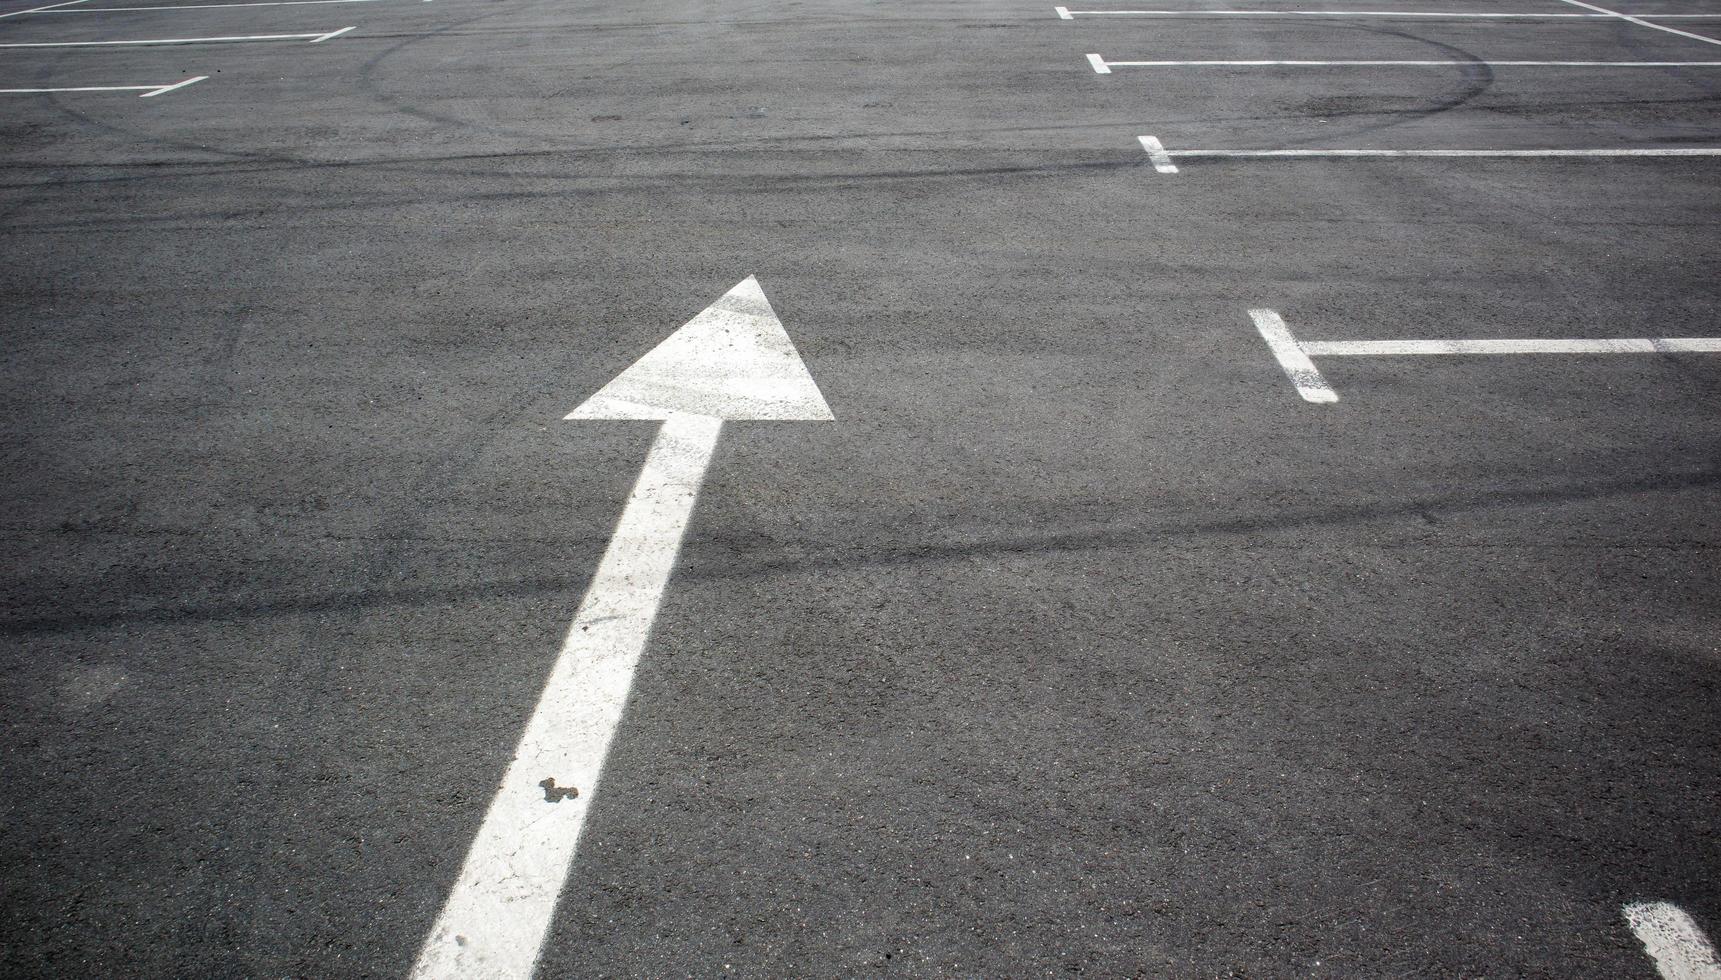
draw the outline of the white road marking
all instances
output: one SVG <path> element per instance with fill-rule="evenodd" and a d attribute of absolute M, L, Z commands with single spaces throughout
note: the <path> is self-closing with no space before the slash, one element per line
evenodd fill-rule
<path fill-rule="evenodd" d="M 1317 403 L 1331 403 L 1339 401 L 1339 396 L 1320 373 L 1279 314 L 1272 309 L 1253 309 L 1249 312 L 1260 334 L 1266 342 L 1286 375 L 1306 401 Z"/>
<path fill-rule="evenodd" d="M 1151 161 L 1157 172 L 1164 174 L 1177 174 L 1178 169 L 1157 137 L 1146 135 L 1138 137 L 1140 143 L 1149 156 Z"/>
<path fill-rule="evenodd" d="M 329 32 L 312 40 L 310 43 L 319 43 L 342 35 L 356 29 L 357 24 L 344 28 Z"/>
<path fill-rule="evenodd" d="M 1299 344 L 1308 356 L 1377 356 L 1537 354 L 1721 353 L 1721 338 L 1665 338 L 1587 339 L 1475 339 L 1441 340 L 1341 341 L 1305 341 Z"/>
<path fill-rule="evenodd" d="M 86 2 L 86 0 L 65 0 L 65 2 L 53 4 L 46 6 L 0 14 L 0 19 L 36 13 L 51 10 L 55 8 L 68 6 L 78 3 Z"/>
<path fill-rule="evenodd" d="M 1627 905 L 1622 909 L 1624 917 L 1654 963 L 1663 980 L 1721 980 L 1721 958 L 1697 924 L 1680 907 L 1664 902 L 1640 902 Z"/>
<path fill-rule="evenodd" d="M 0 94 L 36 94 L 66 92 L 103 92 L 126 91 L 144 91 L 159 90 L 158 86 L 142 85 L 144 86 L 94 86 L 72 87 L 16 88 L 0 89 Z"/>
<path fill-rule="evenodd" d="M 1299 17 L 1370 18 L 1432 18 L 1452 20 L 1473 19 L 1545 20 L 1611 20 L 1612 15 L 1604 13 L 1574 13 L 1394 11 L 1288 10 L 1181 10 L 1159 9 L 1121 10 L 1071 10 L 1062 6 L 1054 8 L 1060 19 L 1071 20 L 1077 17 L 1110 16 L 1175 17 L 1209 18 L 1214 17 Z M 1653 14 L 1640 17 L 1658 20 L 1721 20 L 1721 14 Z"/>
<path fill-rule="evenodd" d="M 1339 397 L 1315 366 L 1312 357 L 1341 356 L 1507 355 L 1512 354 L 1630 354 L 1721 353 L 1721 338 L 1482 339 L 1359 341 L 1299 341 L 1277 311 L 1269 309 L 1250 309 L 1249 314 L 1291 382 L 1306 401 L 1331 403 Z"/>
<path fill-rule="evenodd" d="M 141 98 L 149 98 L 159 96 L 188 86 L 206 79 L 210 76 L 195 76 L 170 85 L 164 86 L 153 91 L 145 93 Z"/>
<path fill-rule="evenodd" d="M 51 48 L 74 47 L 170 45 L 209 43 L 256 42 L 295 40 L 309 40 L 313 43 L 355 28 L 350 27 L 328 34 L 289 34 L 211 37 L 133 40 L 70 42 L 54 42 L 0 43 L 0 48 Z"/>
<path fill-rule="evenodd" d="M 1642 26 L 1710 44 L 1721 45 L 1721 40 L 1676 29 L 1653 23 L 1640 17 L 1631 16 L 1579 0 L 1562 0 L 1562 1 L 1588 10 L 1605 14 Z"/>
<path fill-rule="evenodd" d="M 1176 173 L 1175 160 L 1181 158 L 1227 159 L 1406 158 L 1616 158 L 1721 157 L 1721 147 L 1674 147 L 1523 149 L 1319 149 L 1306 148 L 1251 150 L 1214 149 L 1167 149 L 1156 136 L 1139 136 L 1139 140 L 1160 173 Z"/>
<path fill-rule="evenodd" d="M 1452 68 L 1476 65 L 1487 67 L 1568 67 L 1599 68 L 1721 68 L 1721 61 L 1640 62 L 1618 61 L 1555 61 L 1499 60 L 1480 62 L 1449 60 L 1165 60 L 1143 61 L 1106 61 L 1096 54 L 1089 54 L 1088 58 L 1098 73 L 1110 73 L 1110 69 L 1118 67 L 1443 67 Z"/>
<path fill-rule="evenodd" d="M 627 700 L 636 664 L 647 641 L 724 420 L 832 420 L 831 412 L 756 280 L 748 277 L 566 416 L 570 419 L 662 420 L 661 428 L 530 719 L 456 883 L 411 972 L 414 980 L 529 979 L 570 869 L 612 738 Z M 552 800 L 554 786 L 576 789 L 578 795 Z"/>
<path fill-rule="evenodd" d="M 113 7 L 82 7 L 74 9 L 61 9 L 49 11 L 54 13 L 69 14 L 113 12 L 147 12 L 177 10 L 192 10 L 249 7 L 266 7 L 292 5 L 314 5 L 371 2 L 380 2 L 380 0 L 253 0 L 253 2 L 191 4 L 179 5 Z M 87 0 L 76 0 L 76 2 L 87 2 Z"/>

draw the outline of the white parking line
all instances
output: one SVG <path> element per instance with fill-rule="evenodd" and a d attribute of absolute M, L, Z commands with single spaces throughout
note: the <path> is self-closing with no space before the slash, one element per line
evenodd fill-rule
<path fill-rule="evenodd" d="M 1317 369 L 1279 314 L 1272 309 L 1253 309 L 1249 312 L 1258 330 L 1287 376 L 1305 400 L 1314 403 L 1333 403 L 1339 400 L 1338 396 Z"/>
<path fill-rule="evenodd" d="M 36 8 L 0 14 L 0 18 L 12 17 L 41 12 L 60 7 L 69 6 L 73 4 L 85 2 L 85 0 L 66 0 L 64 2 Z"/>
<path fill-rule="evenodd" d="M 1522 158 L 1527 159 L 1570 158 L 1721 158 L 1721 147 L 1645 147 L 1623 148 L 1521 149 L 1325 149 L 1303 148 L 1258 150 L 1224 149 L 1167 149 L 1156 136 L 1146 135 L 1137 137 L 1159 173 L 1178 173 L 1175 163 L 1178 158 L 1231 159 L 1410 158 Z"/>
<path fill-rule="evenodd" d="M 1475 19 L 1528 20 L 1609 20 L 1615 15 L 1604 13 L 1574 13 L 1394 11 L 1288 10 L 1181 10 L 1159 9 L 1117 10 L 1071 10 L 1065 6 L 1053 7 L 1059 19 L 1072 20 L 1077 17 L 1116 16 L 1216 18 L 1221 17 L 1313 17 L 1356 18 L 1431 18 L 1452 20 Z M 1640 19 L 1667 20 L 1721 20 L 1721 14 L 1639 14 Z"/>
<path fill-rule="evenodd" d="M 141 98 L 148 98 L 160 96 L 186 87 L 206 79 L 210 76 L 195 76 L 144 94 Z"/>
<path fill-rule="evenodd" d="M 1108 74 L 1116 67 L 1438 67 L 1453 68 L 1474 65 L 1488 67 L 1635 68 L 1721 68 L 1721 61 L 1641 62 L 1615 61 L 1539 61 L 1517 60 L 1468 62 L 1448 59 L 1444 60 L 1197 60 L 1107 61 L 1100 54 L 1090 53 L 1086 56 L 1097 74 Z"/>
<path fill-rule="evenodd" d="M 1251 309 L 1248 313 L 1290 381 L 1306 401 L 1321 403 L 1338 402 L 1338 396 L 1313 363 L 1313 356 L 1399 356 L 1547 354 L 1632 354 L 1721 353 L 1721 338 L 1478 339 L 1363 341 L 1298 341 L 1278 312 L 1270 309 Z"/>
<path fill-rule="evenodd" d="M 1721 980 L 1721 959 L 1702 931 L 1686 912 L 1677 906 L 1664 902 L 1642 902 L 1627 904 L 1622 910 L 1624 917 L 1665 980 Z"/>
<path fill-rule="evenodd" d="M 1165 174 L 1176 174 L 1178 170 L 1162 143 L 1156 137 L 1148 135 L 1137 137 L 1143 148 L 1148 154 L 1157 172 Z"/>
<path fill-rule="evenodd" d="M 0 94 L 32 94 L 94 92 L 123 92 L 136 91 L 144 93 L 139 98 L 148 98 L 158 96 L 184 87 L 206 79 L 209 76 L 198 76 L 167 85 L 82 86 L 72 87 L 15 88 L 0 89 Z"/>
<path fill-rule="evenodd" d="M 55 9 L 43 8 L 41 12 L 68 14 L 113 12 L 143 12 L 251 7 L 266 7 L 296 5 L 313 5 L 376 2 L 381 0 L 257 0 L 257 2 L 118 7 L 80 7 L 73 9 Z M 80 4 L 88 0 L 73 0 Z"/>
<path fill-rule="evenodd" d="M 56 48 L 79 47 L 175 45 L 209 43 L 264 42 L 272 41 L 307 40 L 312 43 L 328 39 L 355 29 L 356 25 L 321 34 L 286 34 L 133 40 L 62 42 L 22 42 L 0 43 L 0 48 Z"/>
<path fill-rule="evenodd" d="M 1578 0 L 1561 0 L 1564 2 L 1593 11 L 1609 15 L 1638 25 L 1714 45 L 1721 45 L 1721 40 L 1676 29 L 1653 23 L 1640 17 L 1632 16 Z"/>

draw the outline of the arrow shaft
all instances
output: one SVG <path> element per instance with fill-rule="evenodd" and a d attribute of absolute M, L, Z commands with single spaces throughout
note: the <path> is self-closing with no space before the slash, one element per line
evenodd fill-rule
<path fill-rule="evenodd" d="M 530 977 L 572 862 L 612 737 L 622 715 L 639 658 L 652 627 L 722 426 L 721 419 L 677 414 L 664 421 L 509 766 L 452 891 L 413 969 L 414 980 Z M 544 780 L 579 791 L 577 796 L 549 801 Z"/>

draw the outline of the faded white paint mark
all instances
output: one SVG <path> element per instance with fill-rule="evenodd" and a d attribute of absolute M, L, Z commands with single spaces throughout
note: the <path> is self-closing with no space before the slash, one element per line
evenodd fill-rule
<path fill-rule="evenodd" d="M 1306 401 L 1317 403 L 1333 403 L 1339 400 L 1338 394 L 1325 380 L 1279 314 L 1272 309 L 1253 309 L 1249 312 L 1260 334 L 1266 342 L 1286 375 Z"/>
<path fill-rule="evenodd" d="M 1721 980 L 1721 959 L 1703 932 L 1687 913 L 1674 904 L 1663 902 L 1642 902 L 1625 905 L 1622 911 L 1625 918 L 1664 980 Z"/>
<path fill-rule="evenodd" d="M 634 489 L 451 893 L 412 970 L 414 979 L 530 978 L 570 868 L 633 677 L 672 572 L 684 533 L 725 420 L 831 420 L 832 414 L 755 279 L 748 277 L 568 415 L 569 419 L 654 419 L 663 421 Z"/>

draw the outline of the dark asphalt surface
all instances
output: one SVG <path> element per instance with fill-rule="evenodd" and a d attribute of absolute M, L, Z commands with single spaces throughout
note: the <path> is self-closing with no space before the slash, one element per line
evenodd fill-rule
<path fill-rule="evenodd" d="M 550 0 L 387 0 L 269 8 L 28 15 L 0 20 L 0 43 L 357 30 L 328 42 L 0 51 L 0 88 L 207 81 L 168 95 L 0 96 L 0 360 L 5 418 L 0 583 L 0 974 L 20 976 L 402 977 L 449 890 L 651 440 L 651 423 L 560 421 L 567 411 L 742 278 L 757 274 L 838 420 L 726 426 L 540 965 L 541 976 L 1655 976 L 1619 907 L 1666 899 L 1721 936 L 1721 355 L 1322 359 L 1341 403 L 1302 403 L 1246 315 L 1271 306 L 1305 339 L 1721 336 L 1720 160 L 1196 161 L 1157 175 L 1134 140 L 1151 132 L 1173 147 L 1577 148 L 1721 143 L 1721 69 L 1490 69 L 1488 60 L 1721 60 L 1721 49 L 1622 22 L 1057 20 L 1048 1 L 559 4 Z M 1090 69 L 1088 51 L 1111 59 L 1454 58 L 1451 69 Z M 1635 1 L 1620 9 L 1721 13 L 1713 2 Z M 1356 8 L 1468 9 L 1452 0 L 1370 0 Z"/>

